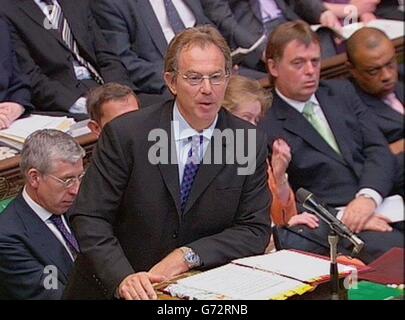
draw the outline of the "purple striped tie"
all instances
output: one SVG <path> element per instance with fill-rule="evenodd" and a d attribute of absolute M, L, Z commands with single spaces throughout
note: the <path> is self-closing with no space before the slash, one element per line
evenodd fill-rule
<path fill-rule="evenodd" d="M 191 143 L 191 147 L 188 153 L 188 156 L 186 164 L 184 168 L 183 178 L 182 180 L 180 192 L 181 207 L 181 211 L 184 212 L 185 206 L 191 190 L 194 180 L 199 168 L 200 162 L 200 155 L 202 151 L 203 135 L 196 135 L 192 137 Z"/>
<path fill-rule="evenodd" d="M 64 224 L 60 215 L 52 215 L 49 219 L 61 233 L 65 240 L 68 247 L 74 258 L 76 257 L 78 252 L 80 251 L 79 248 L 77 241 L 74 236 L 74 235 L 69 232 Z"/>

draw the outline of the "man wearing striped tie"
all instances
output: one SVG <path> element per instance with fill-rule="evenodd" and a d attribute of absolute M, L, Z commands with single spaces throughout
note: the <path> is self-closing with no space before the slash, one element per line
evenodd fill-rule
<path fill-rule="evenodd" d="M 106 82 L 115 82 L 130 85 L 126 71 L 120 61 L 110 50 L 91 14 L 88 0 L 26 0 L 10 1 L 6 0 L 2 5 L 1 11 L 9 22 L 15 44 L 17 56 L 23 72 L 27 73 L 31 82 L 33 103 L 40 111 L 59 111 L 77 114 L 86 113 L 85 96 L 89 89 L 100 85 Z"/>
<path fill-rule="evenodd" d="M 65 214 L 75 200 L 84 171 L 82 159 L 85 153 L 78 143 L 67 134 L 56 130 L 45 129 L 37 131 L 27 138 L 21 153 L 21 170 L 26 182 L 22 191 L 8 207 L 0 217 L 0 299 L 60 299 L 75 259 L 80 250 L 77 242 L 66 221 Z"/>

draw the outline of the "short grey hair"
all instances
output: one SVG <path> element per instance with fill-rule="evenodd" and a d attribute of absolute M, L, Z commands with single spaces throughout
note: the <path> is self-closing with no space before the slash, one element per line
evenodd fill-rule
<path fill-rule="evenodd" d="M 26 177 L 29 170 L 34 168 L 43 173 L 49 173 L 52 169 L 53 162 L 60 161 L 75 164 L 85 156 L 85 151 L 71 136 L 64 132 L 52 129 L 42 129 L 35 132 L 28 136 L 28 137 L 24 143 L 21 153 L 20 167 L 22 174 Z"/>

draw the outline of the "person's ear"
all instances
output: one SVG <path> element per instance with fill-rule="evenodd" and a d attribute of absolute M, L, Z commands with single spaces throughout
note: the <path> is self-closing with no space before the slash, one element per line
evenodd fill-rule
<path fill-rule="evenodd" d="M 268 60 L 267 58 L 267 65 L 268 71 L 272 77 L 278 77 L 278 70 L 277 65 L 274 59 L 269 58 Z"/>
<path fill-rule="evenodd" d="M 170 91 L 175 97 L 177 92 L 176 87 L 176 78 L 173 72 L 165 72 L 164 75 L 164 79 L 168 88 L 169 88 Z"/>
<path fill-rule="evenodd" d="M 40 173 L 37 169 L 33 168 L 32 168 L 28 170 L 26 177 L 27 181 L 26 181 L 32 188 L 37 189 L 39 185 L 40 179 Z"/>
<path fill-rule="evenodd" d="M 91 131 L 93 133 L 97 136 L 97 139 L 100 136 L 102 128 L 101 127 L 96 121 L 92 120 L 90 120 L 87 125 L 88 127 Z"/>

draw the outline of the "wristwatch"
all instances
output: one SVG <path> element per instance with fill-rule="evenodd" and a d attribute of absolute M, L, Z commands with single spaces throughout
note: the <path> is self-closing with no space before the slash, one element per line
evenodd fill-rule
<path fill-rule="evenodd" d="M 200 257 L 190 248 L 188 247 L 182 247 L 178 248 L 182 251 L 184 261 L 190 269 L 197 267 L 201 265 L 201 261 Z"/>

